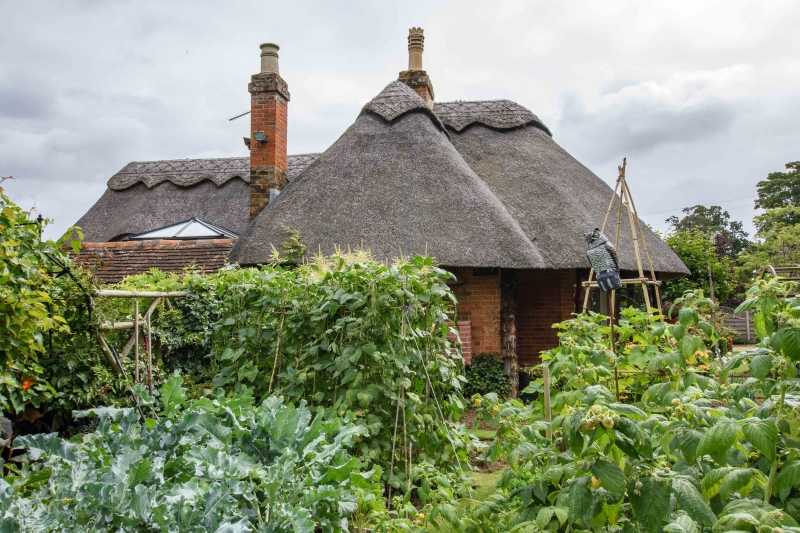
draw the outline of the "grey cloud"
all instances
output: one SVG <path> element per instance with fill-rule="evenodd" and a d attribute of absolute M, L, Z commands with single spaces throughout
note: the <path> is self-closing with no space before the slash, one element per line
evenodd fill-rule
<path fill-rule="evenodd" d="M 590 148 L 584 152 L 591 162 L 602 162 L 616 158 L 623 152 L 633 155 L 643 155 L 665 145 L 691 143 L 701 139 L 705 140 L 726 132 L 742 110 L 734 103 L 715 99 L 710 99 L 686 105 L 673 105 L 663 102 L 634 98 L 616 101 L 612 104 L 594 111 L 589 109 L 577 94 L 571 93 L 562 97 L 561 116 L 554 128 L 555 135 L 567 138 L 570 144 L 581 144 Z"/>
<path fill-rule="evenodd" d="M 5 74 L 5 84 L 0 85 L 0 118 L 23 119 L 45 119 L 52 116 L 56 107 L 52 93 L 43 86 L 43 81 L 36 81 L 13 75 Z"/>

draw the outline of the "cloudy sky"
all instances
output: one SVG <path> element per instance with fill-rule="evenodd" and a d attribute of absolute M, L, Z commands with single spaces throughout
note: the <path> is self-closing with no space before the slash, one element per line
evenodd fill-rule
<path fill-rule="evenodd" d="M 56 238 L 100 197 L 109 178 L 129 161 L 248 155 L 241 138 L 248 135 L 249 119 L 227 120 L 249 109 L 248 78 L 259 70 L 259 43 L 269 41 L 280 44 L 280 72 L 290 87 L 289 153 L 323 151 L 353 122 L 361 107 L 406 67 L 407 28 L 421 25 L 426 33 L 424 65 L 434 83 L 437 100 L 509 98 L 539 114 L 561 145 L 610 184 L 616 177 L 616 167 L 627 155 L 629 181 L 643 219 L 663 231 L 664 219 L 688 204 L 720 204 L 749 228 L 756 182 L 800 157 L 800 2 L 794 1 L 514 1 L 268 1 L 0 1 L 0 174 L 18 177 L 2 185 L 15 201 L 56 220 L 46 234 Z"/>

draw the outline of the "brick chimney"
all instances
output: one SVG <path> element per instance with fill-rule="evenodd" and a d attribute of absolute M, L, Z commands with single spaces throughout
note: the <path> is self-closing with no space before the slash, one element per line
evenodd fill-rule
<path fill-rule="evenodd" d="M 408 39 L 409 63 L 408 70 L 400 72 L 399 79 L 417 92 L 430 106 L 434 99 L 434 93 L 432 84 L 427 74 L 423 69 L 422 64 L 422 56 L 424 48 L 424 38 L 423 29 L 419 28 L 410 28 Z"/>
<path fill-rule="evenodd" d="M 261 72 L 252 76 L 248 89 L 251 95 L 250 171 L 250 220 L 254 220 L 269 202 L 271 190 L 278 193 L 286 184 L 287 154 L 287 115 L 290 96 L 286 82 L 279 76 L 278 52 L 279 48 L 276 44 L 266 43 L 261 45 Z"/>

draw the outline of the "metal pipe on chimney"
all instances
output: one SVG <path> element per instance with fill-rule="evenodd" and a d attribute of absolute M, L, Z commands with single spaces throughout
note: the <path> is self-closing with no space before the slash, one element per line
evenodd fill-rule
<path fill-rule="evenodd" d="M 411 28 L 409 31 L 408 41 L 409 63 L 408 71 L 423 70 L 422 61 L 422 55 L 424 48 L 424 36 L 422 28 Z"/>
<path fill-rule="evenodd" d="M 272 43 L 265 43 L 260 45 L 261 51 L 261 73 L 272 73 L 279 74 L 279 58 L 278 54 L 279 46 Z"/>

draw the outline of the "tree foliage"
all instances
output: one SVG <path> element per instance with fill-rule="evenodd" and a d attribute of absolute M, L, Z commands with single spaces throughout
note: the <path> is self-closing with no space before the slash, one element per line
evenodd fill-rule
<path fill-rule="evenodd" d="M 767 210 L 778 208 L 791 206 L 800 207 L 800 161 L 786 163 L 787 172 L 773 172 L 769 174 L 766 180 L 758 182 L 757 187 L 758 198 L 755 202 L 755 207 Z M 800 218 L 794 220 L 794 223 L 800 223 Z"/>
<path fill-rule="evenodd" d="M 691 229 L 684 231 L 675 231 L 666 236 L 665 241 L 689 268 L 690 272 L 689 277 L 665 281 L 662 287 L 662 296 L 665 301 L 671 301 L 679 297 L 687 290 L 701 288 L 706 294 L 710 294 L 709 275 L 709 263 L 711 267 L 711 272 L 714 285 L 715 298 L 722 301 L 728 297 L 734 288 L 733 265 L 732 260 L 725 256 L 720 257 L 716 252 L 712 235 L 699 229 Z"/>
<path fill-rule="evenodd" d="M 719 255 L 725 255 L 733 259 L 749 246 L 748 233 L 743 230 L 742 221 L 730 221 L 730 215 L 719 206 L 708 206 L 696 205 L 682 210 L 685 215 L 681 218 L 673 216 L 666 220 L 671 224 L 674 231 L 679 232 L 698 230 L 704 233 L 713 235 L 715 246 Z"/>

